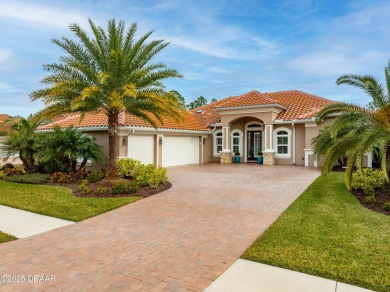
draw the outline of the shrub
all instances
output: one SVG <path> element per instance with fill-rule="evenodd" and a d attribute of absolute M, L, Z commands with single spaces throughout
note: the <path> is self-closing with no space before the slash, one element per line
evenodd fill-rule
<path fill-rule="evenodd" d="M 127 192 L 128 194 L 132 194 L 136 192 L 137 192 L 137 191 L 139 187 L 139 186 L 136 181 L 130 181 L 127 185 Z"/>
<path fill-rule="evenodd" d="M 72 182 L 73 179 L 71 175 L 66 173 L 60 172 L 55 172 L 50 178 L 52 182 L 56 182 L 62 184 L 64 184 Z"/>
<path fill-rule="evenodd" d="M 126 194 L 127 192 L 127 183 L 124 181 L 115 181 L 112 186 L 111 193 L 114 195 L 122 194 Z"/>
<path fill-rule="evenodd" d="M 148 165 L 140 164 L 142 165 L 138 166 L 135 172 L 135 179 L 138 183 L 141 186 L 145 186 L 149 185 L 149 179 L 153 177 L 155 170 L 156 170 L 154 165 L 152 164 L 146 164 Z"/>
<path fill-rule="evenodd" d="M 102 186 L 98 186 L 95 191 L 96 195 L 101 196 L 105 194 L 107 192 L 107 188 L 106 188 Z"/>
<path fill-rule="evenodd" d="M 166 168 L 159 167 L 158 169 L 154 169 L 154 170 L 151 176 L 149 177 L 148 184 L 151 188 L 157 188 L 160 184 L 164 184 L 167 180 L 167 172 Z"/>
<path fill-rule="evenodd" d="M 376 201 L 376 199 L 374 195 L 370 195 L 371 196 L 367 196 L 365 199 L 365 202 L 369 204 L 377 202 Z"/>
<path fill-rule="evenodd" d="M 389 202 L 385 202 L 383 205 L 383 209 L 388 210 L 386 211 L 390 211 L 390 200 Z"/>
<path fill-rule="evenodd" d="M 379 189 L 383 187 L 384 180 L 384 176 L 382 172 L 382 171 L 377 170 L 373 170 L 370 168 L 365 168 L 360 171 L 360 170 L 353 174 L 352 181 L 352 187 L 355 189 L 359 189 L 363 191 L 365 195 L 369 196 L 373 196 L 375 193 L 375 189 Z"/>
<path fill-rule="evenodd" d="M 161 167 L 157 169 L 155 167 L 153 164 L 149 164 L 145 165 L 139 161 L 131 159 L 118 159 L 119 177 L 131 177 L 135 179 L 139 186 L 149 186 L 153 188 L 157 188 L 161 184 L 165 183 L 167 180 L 167 173 L 166 169 Z"/>
<path fill-rule="evenodd" d="M 25 175 L 26 173 L 22 167 L 15 167 L 11 168 L 7 168 L 3 171 L 5 175 L 6 176 Z"/>
<path fill-rule="evenodd" d="M 92 171 L 88 174 L 87 179 L 90 183 L 96 182 L 100 180 L 104 177 L 104 174 L 100 171 L 94 170 Z"/>
<path fill-rule="evenodd" d="M 14 168 L 14 165 L 11 163 L 7 163 L 3 165 L 1 169 L 1 170 L 5 170 L 9 168 Z"/>
<path fill-rule="evenodd" d="M 140 161 L 128 158 L 125 159 L 118 159 L 117 163 L 118 165 L 118 172 L 120 177 L 130 177 L 135 178 L 138 169 L 142 164 Z"/>
<path fill-rule="evenodd" d="M 39 184 L 45 182 L 49 179 L 50 176 L 47 174 L 43 174 L 35 173 L 37 174 L 32 174 L 18 175 L 6 177 L 3 179 L 6 181 L 14 182 L 18 183 L 35 184 Z"/>
<path fill-rule="evenodd" d="M 80 193 L 86 195 L 92 192 L 91 191 L 91 190 L 86 184 L 82 183 L 77 187 L 79 188 L 77 188 Z"/>
<path fill-rule="evenodd" d="M 75 176 L 77 176 L 78 179 L 83 180 L 87 178 L 89 174 L 89 173 L 86 167 L 81 168 L 78 172 L 77 172 Z"/>
<path fill-rule="evenodd" d="M 111 192 L 113 195 L 124 194 L 132 194 L 136 192 L 138 190 L 139 186 L 137 182 L 133 180 L 134 181 L 127 182 L 123 180 L 122 180 L 114 182 Z"/>

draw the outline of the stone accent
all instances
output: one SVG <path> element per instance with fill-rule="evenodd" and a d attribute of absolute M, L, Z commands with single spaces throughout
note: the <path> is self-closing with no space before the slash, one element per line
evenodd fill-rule
<path fill-rule="evenodd" d="M 221 151 L 220 162 L 222 164 L 231 164 L 232 162 L 232 152 L 230 151 Z"/>
<path fill-rule="evenodd" d="M 275 152 L 273 151 L 263 151 L 263 165 L 275 165 Z"/>

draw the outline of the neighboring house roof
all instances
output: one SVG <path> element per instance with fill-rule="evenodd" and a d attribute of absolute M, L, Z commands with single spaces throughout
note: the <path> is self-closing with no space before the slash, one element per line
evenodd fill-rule
<path fill-rule="evenodd" d="M 207 105 L 194 109 L 183 114 L 183 121 L 179 122 L 165 118 L 163 119 L 163 123 L 156 121 L 157 126 L 161 129 L 204 131 L 210 130 L 211 125 L 221 122 L 221 117 L 218 111 L 224 109 L 257 106 L 268 106 L 279 107 L 281 111 L 278 115 L 276 119 L 286 121 L 309 119 L 313 117 L 325 106 L 333 103 L 333 101 L 310 94 L 296 90 L 261 93 L 257 91 L 251 91 L 239 96 L 231 96 Z M 80 119 L 81 113 L 71 113 L 55 117 L 52 123 L 39 127 L 40 130 L 44 130 L 51 129 L 56 126 L 65 127 L 72 125 L 78 128 L 107 127 L 108 122 L 106 115 L 102 112 L 94 112 L 85 114 L 84 118 Z M 119 119 L 119 126 L 140 127 L 151 127 L 148 123 L 139 118 L 127 113 L 121 113 Z"/>
<path fill-rule="evenodd" d="M 11 118 L 13 118 L 7 114 L 0 114 L 0 135 L 2 135 L 6 133 L 9 129 L 11 125 L 12 124 L 7 124 L 5 125 L 3 124 L 4 122 L 5 121 Z"/>
<path fill-rule="evenodd" d="M 191 110 L 194 112 L 198 112 L 197 116 L 204 125 L 209 125 L 221 122 L 220 116 L 217 110 L 222 108 L 226 109 L 230 107 L 234 108 L 263 105 L 279 105 L 286 108 L 280 112 L 276 119 L 287 121 L 307 119 L 314 117 L 322 108 L 334 102 L 324 98 L 296 90 L 292 90 L 286 91 L 268 93 L 261 93 L 256 91 L 252 91 L 239 96 L 232 96 L 204 106 Z"/>

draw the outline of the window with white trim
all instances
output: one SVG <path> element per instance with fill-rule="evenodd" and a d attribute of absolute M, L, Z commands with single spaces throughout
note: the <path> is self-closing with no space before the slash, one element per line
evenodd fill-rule
<path fill-rule="evenodd" d="M 242 136 L 243 136 L 241 131 L 239 130 L 233 130 L 231 134 L 231 138 L 232 152 L 235 153 L 239 152 L 238 153 L 242 154 L 241 150 L 242 140 Z"/>
<path fill-rule="evenodd" d="M 214 137 L 214 148 L 213 146 L 214 151 L 214 155 L 219 155 L 220 153 L 223 149 L 223 137 L 222 130 L 217 130 L 219 131 L 215 131 L 213 135 Z"/>
<path fill-rule="evenodd" d="M 291 156 L 291 130 L 286 128 L 279 128 L 275 130 L 274 131 L 274 142 L 276 153 L 276 157 L 283 158 L 290 158 Z"/>

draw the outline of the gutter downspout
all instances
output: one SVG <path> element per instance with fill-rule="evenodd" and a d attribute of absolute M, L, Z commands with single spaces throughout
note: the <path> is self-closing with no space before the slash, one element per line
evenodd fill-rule
<path fill-rule="evenodd" d="M 296 135 L 295 126 L 294 122 L 292 122 L 293 134 L 293 165 L 296 165 Z"/>

